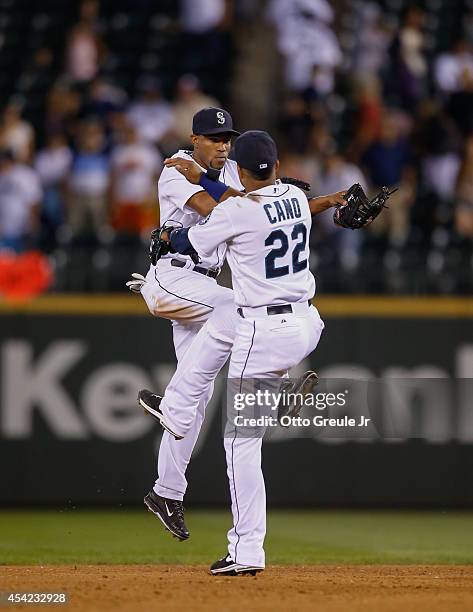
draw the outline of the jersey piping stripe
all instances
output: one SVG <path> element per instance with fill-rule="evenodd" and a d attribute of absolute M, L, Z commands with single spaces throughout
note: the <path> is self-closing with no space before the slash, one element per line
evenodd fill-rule
<path fill-rule="evenodd" d="M 239 509 L 238 505 L 236 487 L 236 481 L 234 471 L 234 444 L 237 434 L 237 430 L 235 426 L 235 433 L 234 437 L 232 441 L 231 451 L 232 471 L 232 476 L 233 486 L 235 498 L 235 503 L 237 511 L 237 520 L 235 524 L 234 529 L 238 539 L 235 545 L 235 557 L 234 562 L 237 563 L 237 547 L 240 540 L 240 535 L 237 531 L 237 527 L 240 517 Z M 245 362 L 240 378 L 240 384 L 239 391 L 241 394 L 242 383 L 243 377 L 253 345 L 255 333 L 255 321 L 253 321 L 253 332 L 251 341 L 247 356 Z"/>
<path fill-rule="evenodd" d="M 250 192 L 246 195 L 250 195 L 252 194 L 256 196 L 257 197 L 270 197 L 274 199 L 283 196 L 289 192 L 290 187 L 288 187 L 285 192 L 278 194 L 261 194 L 253 192 Z"/>
<path fill-rule="evenodd" d="M 194 304 L 198 304 L 208 308 L 212 310 L 214 309 L 214 307 L 195 300 L 181 296 L 178 295 L 170 291 L 161 285 L 156 275 L 156 269 L 155 272 L 155 277 L 156 281 L 160 287 L 162 289 L 167 293 L 173 296 L 192 303 L 188 305 L 183 308 L 189 308 Z"/>

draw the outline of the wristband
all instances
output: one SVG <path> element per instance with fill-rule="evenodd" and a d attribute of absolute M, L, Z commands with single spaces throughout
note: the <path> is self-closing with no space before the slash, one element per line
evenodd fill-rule
<path fill-rule="evenodd" d="M 199 185 L 203 187 L 208 194 L 218 203 L 223 194 L 230 188 L 225 184 L 223 182 L 212 180 L 208 177 L 206 173 L 202 173 L 199 181 Z"/>

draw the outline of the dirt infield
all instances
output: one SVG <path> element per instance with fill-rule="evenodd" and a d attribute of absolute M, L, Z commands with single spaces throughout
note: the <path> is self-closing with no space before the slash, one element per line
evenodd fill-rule
<path fill-rule="evenodd" d="M 334 612 L 368 611 L 385 612 L 408 612 L 473 611 L 473 566 L 271 566 L 258 576 L 220 577 L 209 576 L 205 567 L 149 565 L 143 566 L 102 566 L 50 566 L 44 567 L 0 566 L 0 592 L 67 592 L 71 600 L 65 609 L 89 612 L 99 610 L 129 611 L 148 610 L 179 611 L 246 610 L 250 612 L 262 610 L 315 610 Z M 17 605 L 10 609 L 29 607 Z"/>

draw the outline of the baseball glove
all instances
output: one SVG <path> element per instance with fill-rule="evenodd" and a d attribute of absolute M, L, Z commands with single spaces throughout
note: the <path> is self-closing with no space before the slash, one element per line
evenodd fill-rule
<path fill-rule="evenodd" d="M 152 231 L 151 236 L 149 251 L 149 257 L 151 264 L 155 266 L 158 260 L 166 254 L 175 252 L 172 248 L 169 242 L 163 239 L 162 235 L 165 230 L 168 234 L 177 227 L 164 224 L 163 226 Z"/>
<path fill-rule="evenodd" d="M 357 183 L 351 186 L 346 193 L 345 199 L 348 203 L 345 205 L 337 205 L 333 214 L 334 223 L 344 228 L 359 229 L 369 224 L 387 207 L 385 203 L 392 193 L 394 193 L 397 189 L 390 191 L 387 187 L 383 187 L 381 190 L 373 199 L 369 200 L 360 184 Z"/>
<path fill-rule="evenodd" d="M 171 244 L 170 239 L 171 233 L 175 230 L 182 230 L 182 223 L 179 226 L 167 225 L 167 221 L 163 226 L 152 231 L 149 252 L 149 257 L 151 264 L 155 266 L 160 258 L 170 253 L 176 253 L 176 251 Z M 189 252 L 179 251 L 182 253 L 188 255 L 196 265 L 200 263 L 200 259 L 197 253 L 192 248 Z M 165 231 L 167 232 L 167 239 L 162 238 Z"/>

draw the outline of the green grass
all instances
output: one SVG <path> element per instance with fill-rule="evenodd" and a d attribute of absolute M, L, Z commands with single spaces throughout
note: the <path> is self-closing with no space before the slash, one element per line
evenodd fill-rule
<path fill-rule="evenodd" d="M 230 525 L 230 513 L 215 511 L 187 511 L 187 522 L 192 536 L 188 542 L 179 543 L 166 533 L 157 519 L 143 510 L 101 511 L 19 511 L 0 511 L 0 564 L 135 564 L 158 563 L 207 564 L 222 555 L 226 548 L 226 532 Z M 402 564 L 433 563 L 473 564 L 473 513 L 439 512 L 292 511 L 288 512 L 271 512 L 268 517 L 268 532 L 265 546 L 268 564 L 309 564 L 332 563 Z"/>

